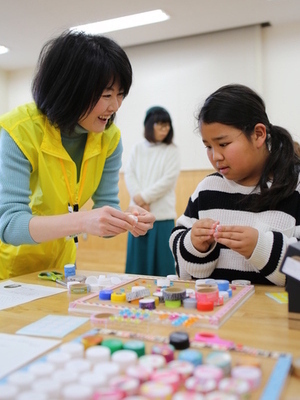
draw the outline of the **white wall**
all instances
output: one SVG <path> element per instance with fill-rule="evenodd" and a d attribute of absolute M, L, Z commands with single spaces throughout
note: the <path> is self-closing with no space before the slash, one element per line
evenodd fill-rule
<path fill-rule="evenodd" d="M 0 114 L 2 114 L 6 112 L 7 110 L 7 80 L 8 82 L 7 74 L 4 70 L 3 72 L 0 68 Z"/>
<path fill-rule="evenodd" d="M 162 105 L 168 109 L 173 119 L 176 144 L 180 147 L 182 170 L 211 168 L 206 156 L 205 150 L 201 140 L 196 131 L 195 115 L 205 99 L 210 93 L 222 85 L 235 82 L 245 84 L 253 88 L 265 99 L 269 117 L 272 123 L 284 126 L 298 139 L 300 122 L 299 104 L 300 82 L 299 76 L 300 66 L 300 24 L 265 28 L 251 27 L 232 30 L 133 47 L 125 49 L 132 63 L 134 74 L 134 81 L 131 91 L 118 112 L 116 121 L 122 132 L 124 148 L 123 166 L 127 161 L 131 146 L 136 141 L 141 139 L 143 134 L 143 121 L 146 109 L 154 105 Z M 13 71 L 8 74 L 7 107 L 6 111 L 26 101 L 31 101 L 30 85 L 33 73 L 33 69 Z M 0 72 L 0 93 L 2 89 L 3 80 Z"/>

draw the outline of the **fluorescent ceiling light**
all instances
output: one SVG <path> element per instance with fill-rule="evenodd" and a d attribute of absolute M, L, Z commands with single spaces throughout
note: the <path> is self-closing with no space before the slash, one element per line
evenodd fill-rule
<path fill-rule="evenodd" d="M 82 31 L 89 34 L 98 34 L 126 29 L 130 28 L 164 21 L 170 18 L 166 13 L 159 9 L 151 11 L 117 18 L 78 26 L 70 28 L 70 30 L 77 31 Z"/>
<path fill-rule="evenodd" d="M 0 54 L 4 54 L 10 51 L 9 50 L 7 47 L 0 45 Z"/>

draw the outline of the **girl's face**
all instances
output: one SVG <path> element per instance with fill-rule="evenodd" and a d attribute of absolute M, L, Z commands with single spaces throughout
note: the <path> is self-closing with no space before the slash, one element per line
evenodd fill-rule
<path fill-rule="evenodd" d="M 200 128 L 203 142 L 207 149 L 208 158 L 215 169 L 227 179 L 232 180 L 241 185 L 248 186 L 256 186 L 259 180 L 269 153 L 264 142 L 266 138 L 265 126 L 262 124 L 257 124 L 252 135 L 249 140 L 242 131 L 234 127 L 217 123 L 206 124 L 202 123 Z"/>
<path fill-rule="evenodd" d="M 114 85 L 105 89 L 102 94 L 99 100 L 95 106 L 90 113 L 81 118 L 78 122 L 82 127 L 88 131 L 99 132 L 97 133 L 103 132 L 108 121 L 112 114 L 117 112 L 121 105 L 124 97 L 124 93 L 120 90 L 119 85 L 115 83 Z"/>
<path fill-rule="evenodd" d="M 154 123 L 153 128 L 154 134 L 154 138 L 156 142 L 161 142 L 165 139 L 169 132 L 171 128 L 170 123 L 166 122 L 156 122 L 158 123 Z"/>

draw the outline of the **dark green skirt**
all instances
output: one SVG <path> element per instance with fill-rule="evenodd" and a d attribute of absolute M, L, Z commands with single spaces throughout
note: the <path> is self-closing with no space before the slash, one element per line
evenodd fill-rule
<path fill-rule="evenodd" d="M 175 274 L 175 264 L 173 256 L 169 246 L 169 240 L 171 232 L 174 227 L 174 220 L 168 220 L 164 221 L 156 221 L 152 229 L 149 230 L 146 235 L 138 237 L 137 238 L 129 233 L 128 234 L 126 268 L 126 273 L 133 274 L 151 275 L 158 276 L 166 276 Z"/>

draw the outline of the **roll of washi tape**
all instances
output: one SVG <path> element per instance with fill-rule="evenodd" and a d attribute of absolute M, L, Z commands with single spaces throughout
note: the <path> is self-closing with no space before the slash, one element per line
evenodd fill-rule
<path fill-rule="evenodd" d="M 178 359 L 181 360 L 190 362 L 195 366 L 201 365 L 203 360 L 203 358 L 202 353 L 198 350 L 189 348 L 189 349 L 182 350 L 178 355 Z"/>
<path fill-rule="evenodd" d="M 185 297 L 186 299 L 186 291 L 187 290 L 174 287 L 169 287 L 162 290 L 163 296 L 165 301 L 168 300 L 183 300 Z"/>
<path fill-rule="evenodd" d="M 231 376 L 234 378 L 247 381 L 250 386 L 251 391 L 256 389 L 260 386 L 262 378 L 262 373 L 261 369 L 253 366 L 247 366 L 243 365 L 245 366 L 236 366 L 232 368 L 231 372 Z"/>
<path fill-rule="evenodd" d="M 173 392 L 177 392 L 181 383 L 181 379 L 179 374 L 175 370 L 167 369 L 161 369 L 154 371 L 151 375 L 151 381 L 158 382 L 159 382 L 170 385 L 172 387 L 173 391 Z"/>
<path fill-rule="evenodd" d="M 68 264 L 64 265 L 64 270 L 65 276 L 66 278 L 71 276 L 75 276 L 76 274 L 76 268 L 75 264 Z"/>
<path fill-rule="evenodd" d="M 166 362 L 165 358 L 161 355 L 157 354 L 147 354 L 143 356 L 142 356 L 138 359 L 138 363 L 141 365 L 146 366 L 144 367 L 149 368 L 152 370 L 160 369 L 161 368 L 165 367 L 166 363 Z"/>
<path fill-rule="evenodd" d="M 124 293 L 114 293 L 114 291 L 111 295 L 111 302 L 114 303 L 125 302 L 126 300 L 126 294 Z"/>
<path fill-rule="evenodd" d="M 163 295 L 162 291 L 156 291 L 153 293 L 153 297 L 154 296 L 158 298 L 160 303 L 163 303 L 164 301 Z"/>
<path fill-rule="evenodd" d="M 157 281 L 157 283 L 156 283 L 158 287 L 169 287 L 170 285 L 170 280 L 167 278 L 158 278 Z"/>
<path fill-rule="evenodd" d="M 228 280 L 224 280 L 218 279 L 214 281 L 217 283 L 219 291 L 225 291 L 229 289 L 229 282 Z"/>
<path fill-rule="evenodd" d="M 197 310 L 200 311 L 213 311 L 214 307 L 214 303 L 213 301 L 205 300 L 203 301 L 197 301 Z"/>
<path fill-rule="evenodd" d="M 189 297 L 195 297 L 195 290 L 191 288 L 187 288 L 186 291 L 186 296 Z"/>
<path fill-rule="evenodd" d="M 204 396 L 202 394 L 188 391 L 179 391 L 173 395 L 172 400 L 204 400 Z"/>
<path fill-rule="evenodd" d="M 107 324 L 108 320 L 115 314 L 111 313 L 99 313 L 97 314 L 93 314 L 90 319 L 91 319 L 91 322 L 93 325 L 100 326 Z"/>
<path fill-rule="evenodd" d="M 231 377 L 226 377 L 228 378 L 224 378 L 220 381 L 218 386 L 220 391 L 238 396 L 239 399 L 247 399 L 250 397 L 251 389 L 249 384 L 246 380 L 238 379 Z"/>
<path fill-rule="evenodd" d="M 139 300 L 139 308 L 144 309 L 150 310 L 154 310 L 156 308 L 155 301 L 153 298 L 144 298 Z"/>
<path fill-rule="evenodd" d="M 194 376 L 188 378 L 185 382 L 185 388 L 189 391 L 203 394 L 204 395 L 211 392 L 215 391 L 217 388 L 217 383 L 216 381 L 212 379 L 206 380 L 204 381 L 199 379 Z"/>
<path fill-rule="evenodd" d="M 204 364 L 197 366 L 194 371 L 194 376 L 199 380 L 205 382 L 205 381 L 213 379 L 214 381 L 218 383 L 224 376 L 223 370 L 220 368 L 216 366 L 212 365 L 207 365 Z"/>
<path fill-rule="evenodd" d="M 181 305 L 181 300 L 165 300 L 165 306 L 168 308 L 179 308 Z"/>
<path fill-rule="evenodd" d="M 212 285 L 214 286 L 209 285 L 206 287 L 198 287 L 195 292 L 195 297 L 197 301 L 198 302 L 211 301 L 215 304 L 217 304 L 219 297 L 219 293 L 217 285 Z"/>
<path fill-rule="evenodd" d="M 125 373 L 126 375 L 139 380 L 140 384 L 149 380 L 152 372 L 152 369 L 139 364 L 135 364 L 137 365 L 132 365 L 128 367 L 125 371 Z"/>
<path fill-rule="evenodd" d="M 90 285 L 83 283 L 77 283 L 75 284 L 70 286 L 70 292 L 74 294 L 78 294 L 87 293 L 91 291 Z"/>
<path fill-rule="evenodd" d="M 115 387 L 111 387 L 105 386 L 103 387 L 99 387 L 96 392 L 97 394 L 98 395 L 94 398 L 100 399 L 107 400 L 107 399 L 120 400 L 124 399 L 124 391 L 119 389 Z"/>
<path fill-rule="evenodd" d="M 68 282 L 67 283 L 67 288 L 70 292 L 70 287 L 75 284 L 79 284 L 81 282 L 77 281 L 70 281 Z"/>
<path fill-rule="evenodd" d="M 181 360 L 175 359 L 177 360 L 172 361 L 169 363 L 168 363 L 167 367 L 171 369 L 175 369 L 179 374 L 181 378 L 182 383 L 183 382 L 189 377 L 193 374 L 194 368 L 193 364 L 192 364 L 189 362 Z"/>
<path fill-rule="evenodd" d="M 126 397 L 127 398 L 131 396 L 134 396 L 138 394 L 138 392 L 140 384 L 139 380 L 125 375 L 121 376 L 112 377 L 108 382 L 110 386 L 118 389 L 123 391 Z"/>
<path fill-rule="evenodd" d="M 76 342 L 68 342 L 61 344 L 61 346 L 59 348 L 60 351 L 68 353 L 72 358 L 76 358 L 83 357 L 84 353 L 84 346 L 82 343 Z"/>
<path fill-rule="evenodd" d="M 183 299 L 183 307 L 189 309 L 196 309 L 197 307 L 197 300 L 194 298 L 187 298 Z"/>
<path fill-rule="evenodd" d="M 247 280 L 242 280 L 243 279 L 239 280 L 234 280 L 230 283 L 233 285 L 238 286 L 246 286 L 251 285 L 251 281 Z"/>
<path fill-rule="evenodd" d="M 139 357 L 145 355 L 145 344 L 143 341 L 137 340 L 130 340 L 126 342 L 125 342 L 123 346 L 124 349 L 134 351 L 137 355 Z"/>
<path fill-rule="evenodd" d="M 206 357 L 205 363 L 208 365 L 214 365 L 219 367 L 223 370 L 224 376 L 226 376 L 230 375 L 232 359 L 230 354 L 228 353 L 230 352 L 222 351 L 211 351 Z"/>
<path fill-rule="evenodd" d="M 178 331 L 179 332 L 174 332 L 170 334 L 169 339 L 169 343 L 177 350 L 183 350 L 189 348 L 190 345 L 189 336 L 186 332 L 182 332 Z"/>
<path fill-rule="evenodd" d="M 150 296 L 150 292 L 149 289 L 143 289 L 138 291 L 130 292 L 126 293 L 126 300 L 129 302 L 133 300 L 136 300 L 145 297 Z"/>
<path fill-rule="evenodd" d="M 111 298 L 111 294 L 114 292 L 110 289 L 102 289 L 101 291 L 100 289 L 99 295 L 99 299 L 102 300 L 110 300 Z"/>
<path fill-rule="evenodd" d="M 230 299 L 232 296 L 232 290 L 230 287 L 227 291 L 227 292 L 229 296 Z"/>
<path fill-rule="evenodd" d="M 142 384 L 140 388 L 140 393 L 142 396 L 146 396 L 147 399 L 160 400 L 164 399 L 165 400 L 171 400 L 173 393 L 173 389 L 170 385 L 159 382 L 151 381 Z"/>
<path fill-rule="evenodd" d="M 167 363 L 168 363 L 174 360 L 174 355 L 175 349 L 173 345 L 167 344 L 159 344 L 152 346 L 151 353 L 153 354 L 157 354 L 162 355 L 165 359 Z"/>

